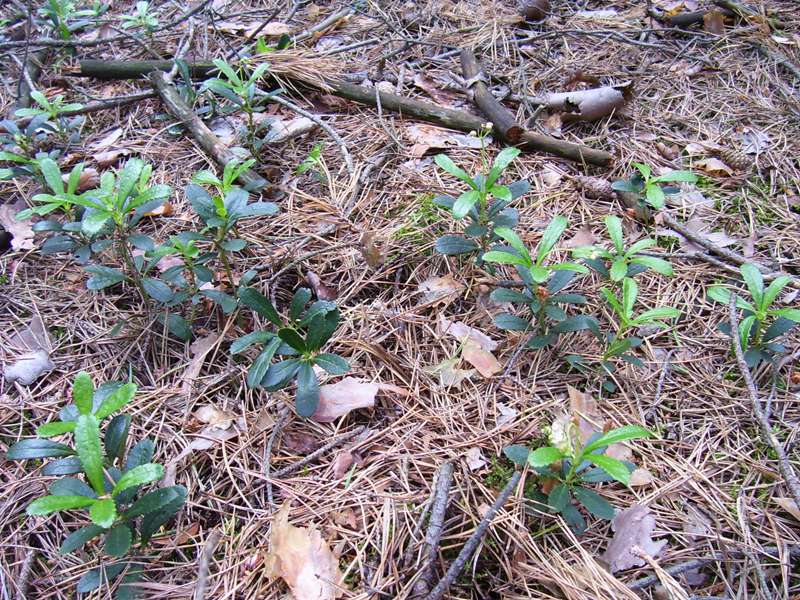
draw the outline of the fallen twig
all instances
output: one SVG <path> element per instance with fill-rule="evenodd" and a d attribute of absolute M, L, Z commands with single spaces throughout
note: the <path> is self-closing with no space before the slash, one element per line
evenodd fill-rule
<path fill-rule="evenodd" d="M 213 160 L 223 167 L 229 162 L 236 159 L 236 155 L 217 138 L 183 99 L 178 91 L 163 71 L 153 71 L 149 77 L 153 86 L 156 90 L 170 113 L 179 120 L 191 135 Z M 245 188 L 251 191 L 261 189 L 267 185 L 266 180 L 249 168 L 241 174 L 238 178 Z"/>
<path fill-rule="evenodd" d="M 17 582 L 17 591 L 16 600 L 26 600 L 27 596 L 27 591 L 29 586 L 32 569 L 35 558 L 38 551 L 36 548 L 30 548 L 22 564 Z"/>
<path fill-rule="evenodd" d="M 425 538 L 423 553 L 423 562 L 420 575 L 415 584 L 412 597 L 423 597 L 427 595 L 432 587 L 435 574 L 435 565 L 439 550 L 440 543 L 453 475 L 453 465 L 448 460 L 439 468 L 428 527 Z"/>
<path fill-rule="evenodd" d="M 264 452 L 263 462 L 264 466 L 264 475 L 266 480 L 267 496 L 268 505 L 270 509 L 274 506 L 274 501 L 272 485 L 270 476 L 272 448 L 277 438 L 289 416 L 289 409 L 286 405 L 282 410 L 278 419 L 274 425 Z"/>
<path fill-rule="evenodd" d="M 204 600 L 207 592 L 207 581 L 210 569 L 210 565 L 216 548 L 221 538 L 222 534 L 219 529 L 215 529 L 209 534 L 199 559 L 197 580 L 193 600 Z"/>
<path fill-rule="evenodd" d="M 729 306 L 730 324 L 734 349 L 738 365 L 744 379 L 751 402 L 753 412 L 760 427 L 762 439 L 774 450 L 777 457 L 779 471 L 782 475 L 788 488 L 790 494 L 796 505 L 800 507 L 800 483 L 789 460 L 784 447 L 775 435 L 768 419 L 764 413 L 758 393 L 749 368 L 744 358 L 741 341 L 738 334 L 739 328 L 739 319 L 736 304 L 737 295 L 732 292 Z"/>
<path fill-rule="evenodd" d="M 453 562 L 445 575 L 424 600 L 440 600 L 449 587 L 460 574 L 467 562 L 472 556 L 490 525 L 497 512 L 505 503 L 518 484 L 521 477 L 521 471 L 515 471 L 506 485 L 466 543 L 459 554 Z"/>
<path fill-rule="evenodd" d="M 280 478 L 312 462 L 318 457 L 335 447 L 355 437 L 364 431 L 365 427 L 361 426 L 353 430 L 334 439 L 308 455 L 301 460 L 286 467 L 274 473 L 273 478 Z"/>

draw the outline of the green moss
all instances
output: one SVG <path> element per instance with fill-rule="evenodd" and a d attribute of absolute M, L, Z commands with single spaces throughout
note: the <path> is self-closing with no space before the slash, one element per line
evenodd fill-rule
<path fill-rule="evenodd" d="M 513 475 L 514 468 L 511 462 L 504 458 L 496 457 L 492 457 L 489 471 L 484 477 L 484 483 L 488 486 L 495 489 L 502 489 Z"/>
<path fill-rule="evenodd" d="M 433 201 L 434 195 L 430 193 L 418 195 L 413 202 L 414 208 L 413 212 L 409 215 L 398 230 L 394 233 L 393 238 L 397 240 L 410 239 L 420 242 L 424 242 L 424 230 L 440 220 L 439 210 Z"/>

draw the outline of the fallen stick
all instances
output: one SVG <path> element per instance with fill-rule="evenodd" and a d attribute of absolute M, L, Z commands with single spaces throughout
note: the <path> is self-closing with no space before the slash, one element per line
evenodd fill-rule
<path fill-rule="evenodd" d="M 680 28 L 687 27 L 704 22 L 704 18 L 707 13 L 713 11 L 707 10 L 702 10 L 687 12 L 683 12 L 669 16 L 650 7 L 646 13 L 651 17 L 661 22 L 671 26 Z M 729 9 L 721 8 L 716 11 L 719 12 L 724 16 L 733 16 L 733 14 Z"/>
<path fill-rule="evenodd" d="M 26 600 L 28 597 L 28 589 L 32 573 L 32 569 L 38 550 L 35 548 L 30 548 L 22 564 L 17 581 L 18 590 L 17 591 L 16 600 Z"/>
<path fill-rule="evenodd" d="M 472 93 L 474 102 L 489 119 L 500 136 L 505 141 L 512 144 L 518 144 L 524 131 L 516 122 L 515 115 L 498 101 L 490 91 L 485 83 L 487 76 L 481 68 L 474 54 L 471 50 L 463 48 L 460 55 L 463 77 Z"/>
<path fill-rule="evenodd" d="M 435 564 L 438 556 L 440 543 L 453 475 L 453 465 L 449 461 L 442 464 L 439 470 L 433 499 L 428 528 L 425 536 L 421 574 L 415 584 L 412 597 L 424 597 L 429 593 L 432 586 L 435 573 Z"/>
<path fill-rule="evenodd" d="M 271 466 L 271 459 L 272 449 L 277 437 L 282 430 L 289 417 L 289 408 L 285 406 L 282 410 L 278 419 L 274 425 L 265 448 L 263 461 L 264 467 L 264 474 L 266 481 L 267 497 L 268 505 L 271 510 L 274 505 L 273 491 L 270 474 Z"/>
<path fill-rule="evenodd" d="M 521 477 L 521 471 L 515 471 L 511 478 L 481 521 L 475 531 L 466 543 L 457 557 L 451 565 L 446 574 L 424 600 L 440 600 L 449 587 L 460 574 L 467 562 L 471 558 L 491 523 L 498 510 L 504 505 L 508 498 L 515 489 Z"/>
<path fill-rule="evenodd" d="M 41 74 L 42 67 L 49 53 L 45 48 L 40 50 L 30 53 L 24 61 L 18 87 L 18 93 L 15 103 L 12 108 L 10 118 L 13 118 L 13 113 L 18 109 L 30 107 L 31 101 L 30 93 L 33 91 L 29 82 L 36 82 Z"/>
<path fill-rule="evenodd" d="M 467 132 L 480 130 L 484 120 L 467 112 L 446 108 L 432 103 L 424 102 L 385 92 L 376 92 L 376 89 L 330 79 L 326 83 L 328 90 L 305 81 L 294 81 L 298 85 L 374 107 L 379 101 L 382 108 L 448 128 Z M 609 167 L 614 161 L 614 156 L 605 151 L 531 132 L 521 133 L 518 147 L 527 151 L 541 151 L 575 161 Z M 134 79 L 158 71 L 170 70 L 172 61 L 115 61 L 85 60 L 80 62 L 79 76 L 106 79 Z M 214 65 L 207 63 L 196 63 L 188 65 L 193 76 L 203 77 L 216 71 Z M 283 76 L 286 80 L 292 77 Z"/>
<path fill-rule="evenodd" d="M 776 454 L 779 470 L 783 477 L 790 494 L 796 505 L 800 508 L 800 481 L 794 471 L 783 444 L 778 440 L 773 431 L 769 421 L 762 408 L 758 393 L 749 368 L 745 360 L 740 337 L 737 332 L 739 332 L 739 319 L 736 304 L 736 294 L 732 292 L 729 306 L 730 324 L 734 349 L 738 365 L 744 379 L 751 402 L 753 412 L 760 427 L 762 439 L 769 444 Z"/>
<path fill-rule="evenodd" d="M 169 112 L 180 121 L 207 154 L 213 158 L 222 168 L 228 163 L 237 158 L 235 154 L 217 138 L 183 99 L 177 89 L 169 80 L 165 73 L 161 71 L 153 71 L 148 77 Z M 261 190 L 268 182 L 250 168 L 241 174 L 238 179 L 247 190 L 252 191 Z"/>

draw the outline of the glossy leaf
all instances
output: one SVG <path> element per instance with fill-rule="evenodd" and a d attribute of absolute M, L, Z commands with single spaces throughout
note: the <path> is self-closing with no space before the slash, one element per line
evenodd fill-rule
<path fill-rule="evenodd" d="M 128 383 L 118 387 L 115 391 L 102 401 L 100 405 L 95 412 L 95 416 L 100 420 L 121 409 L 129 403 L 135 395 L 137 387 L 134 383 Z"/>
<path fill-rule="evenodd" d="M 86 372 L 80 372 L 75 378 L 72 389 L 72 395 L 73 401 L 78 410 L 82 414 L 90 414 L 92 410 L 93 404 L 94 386 L 90 375 Z"/>
<path fill-rule="evenodd" d="M 332 375 L 343 375 L 349 371 L 350 367 L 347 361 L 338 355 L 330 353 L 321 353 L 314 358 L 314 363 Z"/>
<path fill-rule="evenodd" d="M 156 481 L 162 478 L 164 474 L 164 466 L 153 463 L 147 463 L 133 468 L 125 472 L 115 485 L 112 491 L 112 496 L 116 496 L 121 492 L 129 488 L 142 485 Z"/>
<path fill-rule="evenodd" d="M 57 496 L 46 496 L 36 499 L 27 506 L 26 513 L 30 516 L 42 516 L 61 511 L 82 508 L 95 504 L 96 500 L 85 496 L 65 496 L 59 495 Z"/>
<path fill-rule="evenodd" d="M 533 467 L 545 467 L 557 461 L 561 460 L 564 456 L 562 452 L 557 448 L 553 447 L 541 447 L 530 453 L 528 457 L 528 463 Z"/>
<path fill-rule="evenodd" d="M 122 523 L 115 526 L 106 534 L 105 547 L 105 551 L 108 555 L 118 557 L 124 556 L 130 548 L 132 541 L 132 533 L 128 525 Z"/>
<path fill-rule="evenodd" d="M 127 438 L 131 421 L 130 415 L 118 415 L 111 420 L 106 428 L 104 440 L 104 444 L 107 456 L 112 460 L 120 459 L 124 453 Z"/>
<path fill-rule="evenodd" d="M 576 500 L 586 508 L 590 513 L 599 518 L 609 520 L 613 519 L 615 515 L 615 510 L 607 501 L 592 490 L 578 486 L 573 489 L 573 493 Z"/>
<path fill-rule="evenodd" d="M 112 526 L 116 518 L 116 506 L 114 500 L 109 498 L 94 501 L 90 509 L 90 517 L 93 523 L 104 528 L 108 528 Z"/>
<path fill-rule="evenodd" d="M 50 485 L 48 489 L 50 495 L 59 496 L 84 496 L 90 498 L 97 498 L 96 493 L 85 483 L 79 479 L 71 477 L 66 477 L 57 480 Z"/>
<path fill-rule="evenodd" d="M 566 485 L 562 483 L 557 483 L 552 489 L 548 495 L 548 504 L 554 512 L 560 512 L 569 504 L 570 498 L 570 492 Z"/>
<path fill-rule="evenodd" d="M 304 417 L 309 417 L 314 414 L 319 404 L 320 395 L 318 379 L 310 363 L 303 361 L 300 366 L 297 375 L 297 391 L 295 401 L 298 414 Z"/>
<path fill-rule="evenodd" d="M 67 554 L 80 548 L 89 541 L 103 533 L 105 529 L 94 524 L 90 524 L 79 529 L 69 534 L 62 543 L 59 549 L 60 554 Z"/>
<path fill-rule="evenodd" d="M 187 490 L 182 486 L 169 486 L 171 487 L 159 488 L 141 496 L 125 513 L 125 518 L 130 519 L 158 511 L 160 511 L 179 500 L 182 502 L 186 499 Z"/>
<path fill-rule="evenodd" d="M 247 379 L 247 383 L 248 387 L 254 388 L 259 386 L 267 371 L 270 368 L 271 362 L 277 350 L 281 344 L 281 340 L 273 335 L 269 342 L 259 354 L 253 362 L 248 372 Z"/>
<path fill-rule="evenodd" d="M 445 255 L 459 255 L 474 252 L 480 248 L 479 244 L 474 241 L 458 235 L 447 235 L 438 238 L 435 243 L 435 248 L 438 253 Z"/>
<path fill-rule="evenodd" d="M 44 438 L 51 437 L 74 431 L 75 423 L 73 422 L 54 421 L 43 425 L 37 428 L 36 432 L 38 436 Z"/>
<path fill-rule="evenodd" d="M 650 438 L 654 437 L 653 432 L 639 425 L 629 425 L 611 430 L 605 433 L 592 442 L 586 445 L 583 450 L 584 456 L 588 457 L 590 453 L 602 447 L 635 439 Z"/>
<path fill-rule="evenodd" d="M 78 455 L 87 478 L 98 495 L 105 494 L 103 467 L 103 457 L 101 447 L 98 419 L 93 415 L 80 415 L 76 423 L 75 434 L 75 443 Z"/>
<path fill-rule="evenodd" d="M 630 480 L 630 471 L 626 465 L 623 462 L 611 457 L 604 455 L 592 455 L 587 458 L 607 473 L 614 479 L 625 485 L 628 485 Z"/>
<path fill-rule="evenodd" d="M 282 320 L 272 304 L 263 294 L 252 288 L 242 288 L 239 293 L 239 297 L 242 303 L 255 311 L 262 316 L 266 318 L 275 325 L 279 327 L 283 326 Z"/>

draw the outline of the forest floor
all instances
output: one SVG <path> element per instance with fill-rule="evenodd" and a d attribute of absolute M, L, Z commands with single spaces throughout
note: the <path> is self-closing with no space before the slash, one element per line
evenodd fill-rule
<path fill-rule="evenodd" d="M 619 511 L 640 504 L 654 528 L 633 568 L 609 571 L 610 522 L 585 513 L 585 532 L 529 500 L 542 485 L 528 467 L 507 502 L 499 509 L 477 551 L 449 589 L 449 598 L 800 598 L 798 511 L 755 417 L 729 338 L 719 331 L 728 307 L 712 302 L 705 293 L 714 282 L 745 288 L 735 273 L 692 256 L 699 248 L 677 236 L 657 216 L 655 225 L 640 222 L 614 197 L 597 198 L 580 186 L 579 175 L 614 181 L 633 174 L 632 163 L 647 163 L 656 174 L 682 168 L 701 176 L 696 184 L 685 184 L 664 211 L 702 236 L 749 259 L 800 277 L 800 72 L 778 62 L 775 52 L 800 66 L 800 16 L 795 1 L 752 2 L 783 22 L 773 29 L 763 17 L 727 19 L 680 30 L 648 16 L 644 2 L 551 2 L 551 12 L 541 23 L 523 24 L 512 2 L 355 3 L 351 15 L 297 43 L 295 67 L 460 110 L 484 117 L 464 89 L 458 51 L 470 47 L 491 75 L 489 87 L 528 129 L 611 152 L 616 159 L 609 168 L 524 151 L 506 170 L 504 181 L 530 181 L 530 190 L 513 203 L 520 213 L 518 235 L 534 248 L 556 214 L 570 219 L 557 253 L 564 260 L 571 248 L 592 243 L 609 245 L 602 219 L 612 213 L 623 219 L 626 243 L 653 236 L 653 252 L 670 260 L 675 275 L 638 274 L 639 302 L 645 308 L 671 306 L 682 312 L 668 329 L 647 331 L 636 353 L 643 365 L 619 366 L 614 393 L 601 389 L 602 378 L 567 369 L 566 355 L 597 356 L 596 341 L 586 332 L 559 337 L 550 348 L 520 350 L 526 335 L 497 329 L 492 317 L 504 309 L 488 297 L 496 280 L 515 276 L 507 266 L 494 273 L 466 258 L 447 257 L 433 251 L 436 237 L 462 230 L 432 198 L 466 189 L 432 160 L 444 152 L 471 174 L 481 170 L 480 140 L 318 91 L 299 91 L 287 83 L 282 94 L 331 127 L 342 141 L 338 144 L 324 128 L 263 146 L 254 169 L 270 182 L 261 199 L 278 203 L 277 215 L 241 220 L 237 234 L 249 243 L 234 259 L 237 273 L 258 269 L 251 285 L 272 297 L 283 314 L 295 290 L 318 277 L 314 295 L 336 299 L 342 321 L 328 347 L 350 363 L 348 376 L 379 385 L 374 405 L 351 411 L 327 424 L 294 414 L 294 387 L 271 393 L 244 383 L 252 354 L 230 356 L 230 342 L 254 330 L 248 308 L 225 314 L 212 302 L 202 302 L 194 324 L 194 342 L 177 341 L 156 319 L 135 288 L 125 284 L 97 292 L 86 289 L 87 273 L 69 254 L 40 254 L 43 233 L 0 253 L 0 336 L 5 370 L 17 357 L 12 338 L 40 318 L 54 368 L 29 385 L 0 380 L 0 451 L 53 419 L 67 402 L 74 377 L 81 370 L 97 382 L 132 379 L 140 389 L 127 411 L 132 414 L 131 436 L 155 439 L 156 461 L 167 466 L 167 478 L 189 490 L 186 506 L 136 557 L 146 561 L 143 598 L 196 598 L 198 571 L 209 570 L 205 598 L 275 599 L 289 592 L 281 577 L 271 578 L 265 564 L 275 514 L 285 502 L 290 524 L 316 529 L 338 558 L 342 598 L 411 598 L 426 561 L 424 511 L 446 460 L 455 467 L 432 579 L 436 583 L 464 545 L 515 470 L 502 449 L 512 444 L 542 446 L 547 427 L 561 414 L 588 415 L 598 429 L 638 424 L 652 429 L 656 437 L 630 443 L 627 458 L 641 469 L 630 486 L 603 483 L 595 489 Z M 150 90 L 147 80 L 102 81 L 74 76 L 80 59 L 139 60 L 180 55 L 189 62 L 229 56 L 252 43 L 249 34 L 276 12 L 262 33 L 295 35 L 348 5 L 302 2 L 293 6 L 214 0 L 189 17 L 148 37 L 134 29 L 117 42 L 120 14 L 133 14 L 133 2 L 117 2 L 98 22 L 73 35 L 98 44 L 52 49 L 35 87 L 83 103 Z M 221 170 L 155 98 L 85 115 L 79 143 L 70 147 L 62 164 L 67 168 L 81 161 L 101 173 L 137 156 L 153 167 L 152 181 L 173 187 L 167 209 L 142 221 L 139 229 L 160 243 L 179 232 L 201 227 L 183 192 L 199 169 Z M 33 464 L 5 461 L 0 466 L 0 598 L 75 598 L 74 584 L 99 561 L 99 546 L 75 554 L 58 554 L 64 535 L 87 522 L 76 512 L 25 518 L 25 508 L 51 481 Z M 756 383 L 771 402 L 771 426 L 795 468 L 800 468 L 797 329 L 783 340 L 791 359 L 753 370 Z M 543 111 L 530 98 L 547 93 L 631 82 L 624 106 L 594 122 L 571 122 Z M 460 369 L 473 368 L 462 355 L 464 341 L 446 331 L 449 322 L 462 322 L 491 341 L 488 377 L 476 370 L 454 385 L 444 385 L 435 367 L 454 357 Z M 2 114 L 12 115 L 19 78 L 19 65 L 35 47 L 4 46 L 19 26 L 13 18 L 22 2 L 4 3 Z M 588 297 L 585 312 L 604 320 L 609 314 L 597 273 L 579 277 L 568 289 Z M 33 179 L 0 180 L 0 206 L 25 207 L 39 190 Z M 226 144 L 242 146 L 240 113 L 210 120 L 210 127 Z M 287 475 L 273 475 L 344 433 L 358 432 Z M 179 2 L 152 2 L 162 27 L 190 8 Z M 299 117 L 290 107 L 268 103 L 263 118 L 289 122 Z M 295 169 L 321 144 L 320 160 L 299 175 Z M 797 291 L 787 287 L 778 307 L 798 307 Z M 655 8 L 693 8 L 695 2 L 654 2 Z M 504 145 L 497 138 L 486 146 L 490 161 Z M 215 531 L 222 535 L 208 557 L 202 552 Z M 636 591 L 627 586 L 653 574 L 655 579 Z M 104 586 L 86 597 L 112 596 Z"/>

